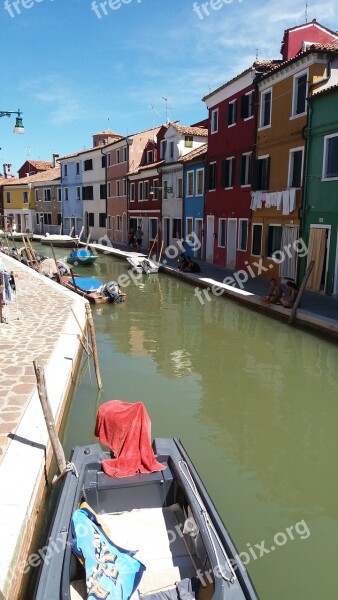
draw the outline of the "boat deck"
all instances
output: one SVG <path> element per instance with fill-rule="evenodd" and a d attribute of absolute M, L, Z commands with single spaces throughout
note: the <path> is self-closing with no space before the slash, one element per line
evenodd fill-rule
<path fill-rule="evenodd" d="M 106 524 L 110 532 L 113 543 L 125 549 L 137 551 L 134 557 L 144 564 L 146 568 L 138 588 L 138 592 L 143 595 L 152 593 L 175 586 L 178 581 L 196 575 L 197 568 L 194 559 L 185 541 L 182 531 L 185 518 L 179 505 L 175 504 L 167 508 L 152 508 L 136 509 L 122 513 L 106 514 L 100 515 L 100 519 Z M 75 581 L 71 586 L 71 600 L 86 598 L 85 591 L 83 583 L 81 593 L 81 581 Z"/>

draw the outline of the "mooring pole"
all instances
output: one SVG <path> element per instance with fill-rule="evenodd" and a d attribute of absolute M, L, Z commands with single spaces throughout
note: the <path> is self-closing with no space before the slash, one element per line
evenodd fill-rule
<path fill-rule="evenodd" d="M 290 315 L 288 322 L 291 325 L 295 316 L 298 307 L 302 296 L 304 292 L 305 288 L 313 269 L 315 260 L 311 260 L 307 268 L 303 279 L 297 296 Z"/>
<path fill-rule="evenodd" d="M 57 433 L 54 419 L 51 407 L 48 398 L 44 370 L 40 365 L 38 360 L 34 360 L 33 362 L 37 383 L 37 387 L 40 400 L 46 424 L 53 450 L 55 454 L 60 474 L 64 473 L 66 471 L 67 465 L 63 449 Z"/>
<path fill-rule="evenodd" d="M 96 339 L 93 319 L 89 303 L 86 303 L 85 307 L 87 316 L 89 330 L 91 338 L 91 344 L 92 348 L 95 371 L 99 390 L 102 390 L 102 382 L 99 367 Z"/>

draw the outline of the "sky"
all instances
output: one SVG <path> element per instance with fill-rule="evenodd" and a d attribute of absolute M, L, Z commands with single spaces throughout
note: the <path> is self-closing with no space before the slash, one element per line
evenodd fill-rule
<path fill-rule="evenodd" d="M 0 52 L 1 58 L 0 111 L 21 111 L 26 134 L 14 135 L 15 116 L 0 118 L 0 174 L 4 163 L 11 163 L 15 173 L 26 160 L 51 160 L 54 152 L 61 156 L 92 147 L 92 134 L 108 128 L 122 135 L 127 135 L 159 125 L 169 120 L 179 120 L 182 125 L 189 125 L 208 117 L 203 97 L 250 66 L 256 58 L 280 59 L 280 48 L 284 30 L 314 19 L 334 31 L 338 30 L 338 0 L 200 0 L 196 2 L 192 0 L 0 0 Z"/>

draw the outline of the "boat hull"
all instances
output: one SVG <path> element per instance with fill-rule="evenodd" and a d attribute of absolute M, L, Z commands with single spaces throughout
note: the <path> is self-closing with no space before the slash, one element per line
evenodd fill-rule
<path fill-rule="evenodd" d="M 94 264 L 98 257 L 93 255 L 89 256 L 85 256 L 69 257 L 67 259 L 67 263 L 73 265 L 82 265 L 80 266 L 90 265 Z"/>
<path fill-rule="evenodd" d="M 122 514 L 126 517 L 125 523 L 139 511 L 144 511 L 148 514 L 183 514 L 184 523 L 178 521 L 175 527 L 167 526 L 166 535 L 166 546 L 173 555 L 177 541 L 187 548 L 186 557 L 177 556 L 173 564 L 179 576 L 175 581 L 180 581 L 186 572 L 199 583 L 202 593 L 206 591 L 208 600 L 258 600 L 257 594 L 229 534 L 219 516 L 195 468 L 179 440 L 175 439 L 155 439 L 153 445 L 156 459 L 166 466 L 162 471 L 120 478 L 109 477 L 102 471 L 102 461 L 110 457 L 110 453 L 105 453 L 98 444 L 76 447 L 70 459 L 77 470 L 66 475 L 55 513 L 54 521 L 45 549 L 49 561 L 43 561 L 33 600 L 70 600 L 70 579 L 84 582 L 84 570 L 71 553 L 71 523 L 72 515 L 82 501 L 87 502 L 92 509 L 103 518 L 110 515 L 114 519 Z M 156 523 L 150 521 L 147 534 L 141 538 L 147 542 L 147 538 L 156 534 Z M 161 556 L 156 542 L 152 549 L 156 560 Z M 189 571 L 187 560 L 191 563 L 193 571 Z M 231 564 L 236 565 L 235 577 Z M 59 551 L 54 551 L 57 542 Z M 205 581 L 209 573 L 209 584 Z M 111 528 L 113 540 L 114 532 Z"/>
<path fill-rule="evenodd" d="M 77 245 L 79 241 L 79 238 L 65 239 L 57 239 L 41 238 L 39 242 L 43 245 L 50 246 L 52 245 L 56 247 L 65 248 L 71 248 Z"/>
<path fill-rule="evenodd" d="M 93 304 L 106 304 L 110 301 L 108 297 L 103 295 L 97 290 L 87 291 L 81 289 L 80 287 L 76 286 L 76 278 L 75 281 L 75 285 L 70 279 L 69 275 L 65 276 L 62 276 L 60 282 L 63 286 L 72 291 L 83 297 Z"/>

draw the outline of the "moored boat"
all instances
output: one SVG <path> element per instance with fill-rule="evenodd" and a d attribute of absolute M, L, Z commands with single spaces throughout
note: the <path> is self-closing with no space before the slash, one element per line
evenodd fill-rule
<path fill-rule="evenodd" d="M 257 594 L 233 542 L 182 443 L 176 438 L 157 438 L 150 446 L 150 428 L 146 421 L 142 403 L 132 404 L 112 401 L 100 406 L 95 432 L 99 439 L 113 450 L 113 454 L 103 451 L 98 443 L 74 448 L 56 510 L 53 525 L 43 553 L 49 559 L 43 561 L 34 600 L 63 600 L 93 598 L 125 600 L 151 597 L 151 600 L 177 599 L 216 600 L 258 600 Z M 112 407 L 114 416 L 125 417 L 123 404 L 127 404 L 126 411 L 134 412 L 134 419 L 130 422 L 125 418 L 123 433 L 113 427 L 113 421 L 105 418 Z"/>
<path fill-rule="evenodd" d="M 60 279 L 60 283 L 69 289 L 77 293 L 87 299 L 91 303 L 97 304 L 120 303 L 125 300 L 126 294 L 122 293 L 116 281 L 112 281 L 105 284 L 103 281 L 94 278 L 64 275 Z"/>
<path fill-rule="evenodd" d="M 72 251 L 70 255 L 67 259 L 67 263 L 73 265 L 80 265 L 80 266 L 93 264 L 97 259 L 98 257 L 88 250 L 84 248 L 77 249 Z"/>
<path fill-rule="evenodd" d="M 9 231 L 0 230 L 0 238 L 8 238 L 10 242 L 11 241 L 21 241 L 24 239 L 23 238 L 31 240 L 33 239 L 33 233 L 29 232 L 25 232 Z"/>
<path fill-rule="evenodd" d="M 152 274 L 156 274 L 159 270 L 160 264 L 146 257 L 139 256 L 135 255 L 135 256 L 130 255 L 125 257 L 126 259 L 133 270 L 139 273 Z"/>
<path fill-rule="evenodd" d="M 69 248 L 77 246 L 80 240 L 80 237 L 72 237 L 68 235 L 46 234 L 46 236 L 40 239 L 40 243 L 44 245 L 52 245 L 56 247 Z"/>

